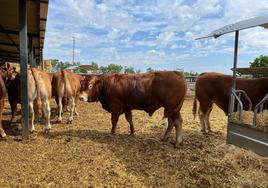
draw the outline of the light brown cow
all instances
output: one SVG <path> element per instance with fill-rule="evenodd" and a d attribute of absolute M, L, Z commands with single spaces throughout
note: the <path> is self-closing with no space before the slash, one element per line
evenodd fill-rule
<path fill-rule="evenodd" d="M 213 103 L 214 103 L 225 112 L 226 116 L 228 114 L 229 94 L 230 96 L 232 85 L 232 78 L 231 76 L 213 72 L 206 72 L 208 73 L 203 73 L 199 75 L 196 81 L 195 90 L 195 98 L 193 106 L 193 114 L 195 118 L 197 110 L 197 99 L 199 102 L 200 106 L 198 110 L 199 120 L 200 118 L 201 130 L 202 132 L 207 133 L 211 131 L 209 119 L 210 114 L 212 110 Z M 240 90 L 244 90 L 248 95 L 252 102 L 253 108 L 259 103 L 268 92 L 268 78 L 257 78 L 253 79 L 245 78 L 237 78 L 237 87 L 236 89 Z M 243 105 L 244 109 L 247 109 L 249 104 L 244 97 L 241 98 Z M 234 110 L 236 111 L 237 104 Z"/>
<path fill-rule="evenodd" d="M 51 85 L 52 79 L 50 75 L 37 68 L 30 68 L 28 71 L 28 87 L 29 107 L 30 119 L 29 126 L 31 132 L 35 131 L 34 120 L 35 116 L 34 109 L 34 101 L 38 101 L 37 104 L 39 109 L 42 105 L 42 111 L 46 121 L 45 126 L 45 132 L 47 132 L 51 129 L 50 118 L 51 109 L 50 108 L 50 101 L 52 94 L 52 90 Z M 20 74 L 17 74 L 14 80 L 11 81 L 8 86 L 8 93 L 9 101 L 11 108 L 12 112 L 12 116 L 10 122 L 12 122 L 16 113 L 17 109 L 17 103 L 21 103 L 20 80 Z"/>
<path fill-rule="evenodd" d="M 62 121 L 63 102 L 67 103 L 66 104 L 70 109 L 70 116 L 67 123 L 71 123 L 73 120 L 74 112 L 77 116 L 78 114 L 76 107 L 76 104 L 79 99 L 79 97 L 81 89 L 81 84 L 84 78 L 85 77 L 71 72 L 69 71 L 63 70 L 58 72 L 53 75 L 52 86 L 52 92 L 57 104 L 58 104 L 58 122 Z"/>
<path fill-rule="evenodd" d="M 176 133 L 176 140 L 173 145 L 178 148 L 182 141 L 182 120 L 180 112 L 185 97 L 186 89 L 185 79 L 181 73 L 174 71 L 159 71 L 154 73 L 142 74 L 105 74 L 97 76 L 87 76 L 84 81 L 83 88 L 86 92 L 81 95 L 81 100 L 86 100 L 89 102 L 100 101 L 104 109 L 111 113 L 112 128 L 110 133 L 115 134 L 117 123 L 120 115 L 124 113 L 127 120 L 130 126 L 130 134 L 134 136 L 135 129 L 132 120 L 132 115 L 131 111 L 134 109 L 143 110 L 147 112 L 151 116 L 155 111 L 161 107 L 164 107 L 164 117 L 168 118 L 168 127 L 163 138 L 163 141 L 167 141 L 174 126 Z"/>

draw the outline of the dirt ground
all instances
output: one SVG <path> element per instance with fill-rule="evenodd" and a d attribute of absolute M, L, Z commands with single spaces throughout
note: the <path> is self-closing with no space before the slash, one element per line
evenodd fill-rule
<path fill-rule="evenodd" d="M 192 110 L 192 99 L 186 99 L 182 110 L 184 137 L 184 145 L 179 149 L 174 149 L 172 144 L 160 142 L 167 126 L 166 120 L 162 119 L 163 109 L 158 110 L 151 118 L 143 111 L 134 111 L 134 121 L 136 132 L 135 138 L 129 136 L 129 127 L 123 115 L 120 119 L 116 135 L 110 135 L 110 114 L 104 111 L 98 103 L 78 103 L 79 117 L 75 117 L 73 124 L 65 124 L 69 114 L 65 113 L 62 124 L 53 123 L 52 131 L 47 135 L 43 134 L 44 125 L 37 124 L 37 131 L 31 135 L 30 141 L 21 141 L 21 123 L 15 123 L 10 127 L 7 120 L 11 117 L 8 106 L 4 113 L 4 125 L 8 138 L 0 142 L 0 187 L 7 187 L 246 187 L 268 187 L 268 159 L 260 157 L 251 152 L 226 144 L 226 124 L 227 118 L 219 108 L 214 107 L 211 115 L 212 133 L 204 136 L 200 131 L 198 120 L 193 121 Z M 55 104 L 52 113 L 52 118 L 55 118 Z M 172 131 L 172 140 L 175 135 Z"/>

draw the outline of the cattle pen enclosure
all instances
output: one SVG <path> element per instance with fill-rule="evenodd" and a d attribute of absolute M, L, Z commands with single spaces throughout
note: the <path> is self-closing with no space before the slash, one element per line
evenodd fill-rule
<path fill-rule="evenodd" d="M 268 159 L 260 157 L 252 152 L 230 145 L 226 145 L 226 128 L 227 118 L 221 110 L 215 106 L 211 114 L 212 134 L 204 135 L 200 132 L 199 121 L 193 120 L 192 111 L 193 98 L 186 98 L 182 110 L 184 137 L 183 146 L 179 149 L 174 149 L 172 144 L 160 142 L 166 128 L 166 120 L 162 118 L 162 109 L 158 110 L 151 118 L 143 111 L 134 111 L 133 115 L 136 134 L 135 138 L 129 136 L 129 127 L 123 116 L 120 118 L 117 135 L 110 135 L 110 114 L 104 111 L 98 103 L 79 102 L 78 107 L 79 117 L 75 117 L 73 124 L 66 124 L 68 113 L 64 114 L 63 124 L 54 123 L 55 104 L 53 99 L 52 106 L 52 130 L 48 135 L 44 134 L 42 125 L 38 123 L 36 132 L 30 136 L 30 140 L 21 140 L 21 132 L 20 115 L 16 117 L 18 121 L 11 126 L 7 125 L 11 114 L 7 103 L 4 113 L 4 127 L 8 135 L 7 139 L 1 142 L 0 146 L 1 158 L 0 173 L 1 171 L 0 181 L 1 187 L 53 187 L 57 186 L 66 187 L 127 187 L 236 187 L 268 187 Z M 173 131 L 171 141 L 175 136 Z"/>

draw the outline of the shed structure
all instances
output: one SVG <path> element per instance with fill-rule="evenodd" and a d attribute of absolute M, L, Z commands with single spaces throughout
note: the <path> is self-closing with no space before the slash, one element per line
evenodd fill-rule
<path fill-rule="evenodd" d="M 27 73 L 28 67 L 28 63 L 33 67 L 34 67 L 41 63 L 43 59 L 43 49 L 45 37 L 46 22 L 47 18 L 48 6 L 49 0 L 1 0 L 0 3 L 0 61 L 5 62 L 16 62 L 20 64 L 21 85 L 22 117 L 22 134 L 23 138 L 29 138 L 29 120 L 28 97 L 28 77 Z"/>

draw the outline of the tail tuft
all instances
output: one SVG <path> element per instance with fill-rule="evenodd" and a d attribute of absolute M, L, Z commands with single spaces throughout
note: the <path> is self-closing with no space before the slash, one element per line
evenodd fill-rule
<path fill-rule="evenodd" d="M 196 116 L 197 110 L 197 101 L 196 96 L 194 99 L 192 113 L 193 113 L 194 121 Z"/>

